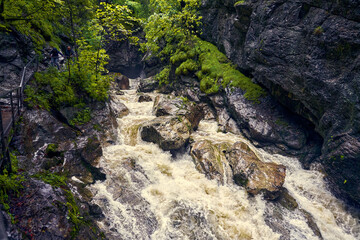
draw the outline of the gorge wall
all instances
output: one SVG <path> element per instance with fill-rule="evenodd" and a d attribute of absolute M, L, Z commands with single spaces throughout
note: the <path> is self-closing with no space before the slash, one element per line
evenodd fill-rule
<path fill-rule="evenodd" d="M 355 0 L 330 1 L 320 0 L 305 0 L 293 1 L 275 0 L 271 1 L 257 0 L 236 1 L 232 0 L 203 0 L 202 4 L 203 28 L 203 38 L 215 44 L 245 73 L 253 77 L 255 81 L 263 86 L 282 104 L 293 112 L 302 116 L 310 121 L 315 125 L 315 129 L 324 140 L 321 158 L 331 186 L 338 193 L 348 197 L 355 202 L 360 203 L 360 123 L 360 101 L 359 97 L 360 79 L 360 2 Z"/>

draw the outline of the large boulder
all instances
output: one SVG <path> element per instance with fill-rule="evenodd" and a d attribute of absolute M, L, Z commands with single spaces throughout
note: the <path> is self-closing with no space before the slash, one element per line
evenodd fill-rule
<path fill-rule="evenodd" d="M 228 143 L 220 143 L 216 144 L 208 140 L 203 140 L 194 143 L 191 147 L 190 153 L 195 163 L 196 169 L 200 172 L 205 174 L 207 178 L 212 179 L 216 179 L 219 183 L 223 184 L 228 183 L 232 183 L 232 179 L 233 177 L 231 169 L 223 152 L 228 150 L 232 145 Z"/>
<path fill-rule="evenodd" d="M 130 89 L 130 82 L 128 77 L 124 75 L 120 74 L 115 74 L 115 76 L 114 80 L 118 88 L 118 89 L 122 90 L 126 90 Z"/>
<path fill-rule="evenodd" d="M 125 106 L 127 105 L 123 104 L 121 100 L 116 96 L 111 96 L 110 101 L 110 105 L 113 112 L 116 118 L 120 118 L 125 116 L 129 114 L 129 109 Z"/>
<path fill-rule="evenodd" d="M 188 142 L 190 137 L 191 128 L 191 124 L 188 119 L 182 116 L 173 117 L 171 116 L 163 116 L 155 119 L 143 125 L 140 129 L 140 133 L 142 140 L 158 144 L 160 148 L 166 151 L 173 151 L 178 150 L 185 146 Z"/>
<path fill-rule="evenodd" d="M 206 175 L 210 179 L 215 179 L 221 184 L 234 182 L 236 184 L 245 187 L 246 191 L 253 195 L 264 193 L 265 197 L 272 200 L 278 197 L 284 183 L 286 174 L 286 170 L 285 166 L 261 161 L 245 142 L 237 142 L 234 144 L 227 143 L 227 142 L 215 143 L 208 140 L 202 140 L 192 144 L 190 153 L 195 163 L 196 169 Z"/>
<path fill-rule="evenodd" d="M 139 84 L 138 87 L 137 91 L 140 92 L 151 92 L 158 88 L 159 84 L 154 78 L 150 77 L 150 78 L 141 79 Z"/>
<path fill-rule="evenodd" d="M 242 142 L 236 142 L 232 147 L 230 151 L 226 153 L 229 163 L 233 171 L 234 178 L 234 182 L 239 185 L 244 186 L 249 193 L 253 194 L 257 194 L 261 192 L 265 192 L 267 198 L 272 199 L 276 198 L 281 190 L 284 183 L 286 174 L 286 170 L 285 166 L 272 163 L 267 163 L 260 161 L 253 151 L 250 149 L 248 145 Z"/>
<path fill-rule="evenodd" d="M 190 121 L 192 130 L 196 130 L 200 122 L 204 117 L 204 112 L 202 106 L 192 102 L 185 98 L 172 97 L 160 95 L 155 98 L 154 104 L 153 111 L 156 116 L 184 116 Z"/>

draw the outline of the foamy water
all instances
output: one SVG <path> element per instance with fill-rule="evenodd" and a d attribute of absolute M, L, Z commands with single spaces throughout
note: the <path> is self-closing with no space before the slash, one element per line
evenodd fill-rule
<path fill-rule="evenodd" d="M 243 188 L 232 184 L 219 185 L 215 180 L 209 180 L 196 170 L 189 154 L 184 154 L 174 159 L 169 152 L 164 152 L 155 144 L 144 142 L 140 139 L 137 130 L 141 124 L 149 121 L 155 118 L 152 113 L 153 102 L 144 103 L 138 103 L 135 90 L 129 90 L 122 96 L 118 96 L 121 100 L 130 110 L 130 114 L 118 120 L 119 124 L 119 141 L 116 145 L 105 148 L 103 157 L 99 167 L 103 168 L 108 180 L 91 185 L 90 189 L 94 194 L 93 202 L 100 206 L 106 218 L 98 223 L 109 239 L 151 239 L 155 240 L 170 239 L 246 239 L 265 240 L 280 239 L 281 234 L 273 231 L 266 223 L 265 218 L 266 212 L 270 205 L 262 196 L 250 197 Z M 299 205 L 299 209 L 292 211 L 281 208 L 281 217 L 289 234 L 287 239 L 320 239 L 314 233 L 301 213 L 301 209 L 311 214 L 324 239 L 360 239 L 359 220 L 353 217 L 345 211 L 345 207 L 327 190 L 321 173 L 314 170 L 303 170 L 297 159 L 267 153 L 250 145 L 260 159 L 285 165 L 287 169 L 287 174 L 284 186 L 295 199 Z M 226 142 L 247 141 L 238 135 L 219 133 L 216 122 L 202 121 L 197 132 L 192 135 L 193 140 L 207 139 L 217 142 Z M 150 94 L 154 98 L 156 94 Z"/>

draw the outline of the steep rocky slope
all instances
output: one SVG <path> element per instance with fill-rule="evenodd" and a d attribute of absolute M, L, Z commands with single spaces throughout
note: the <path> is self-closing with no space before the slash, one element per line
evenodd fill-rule
<path fill-rule="evenodd" d="M 359 129 L 360 113 L 359 91 L 360 77 L 360 2 L 355 0 L 332 1 L 314 0 L 287 1 L 281 0 L 268 1 L 262 0 L 251 0 L 241 1 L 221 0 L 213 1 L 208 0 L 202 1 L 203 29 L 203 38 L 215 44 L 247 74 L 253 76 L 256 81 L 266 87 L 277 100 L 289 109 L 311 121 L 315 125 L 315 129 L 324 139 L 321 158 L 332 187 L 340 193 L 349 197 L 356 202 L 360 203 L 360 133 Z"/>

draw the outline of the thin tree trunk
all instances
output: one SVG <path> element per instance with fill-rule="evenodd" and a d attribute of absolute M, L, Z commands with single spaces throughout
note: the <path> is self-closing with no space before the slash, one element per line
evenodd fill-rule
<path fill-rule="evenodd" d="M 98 72 L 100 53 L 101 46 L 103 35 L 103 29 L 101 32 L 101 37 L 99 43 L 97 55 L 96 64 L 95 75 L 96 73 L 96 82 L 98 79 Z"/>

